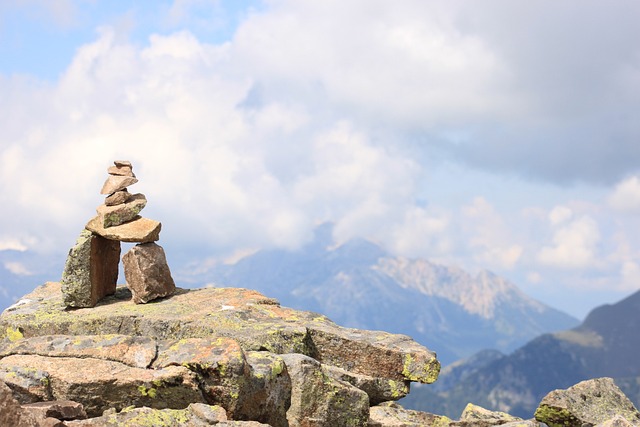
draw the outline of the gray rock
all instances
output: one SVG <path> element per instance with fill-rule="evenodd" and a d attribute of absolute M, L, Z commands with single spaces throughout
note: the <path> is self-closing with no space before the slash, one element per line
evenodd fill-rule
<path fill-rule="evenodd" d="M 366 426 L 369 416 L 369 400 L 366 393 L 347 383 L 331 378 L 318 361 L 302 354 L 285 354 L 281 356 L 287 367 L 292 383 L 291 405 L 287 412 L 287 417 L 290 427 L 317 426 Z"/>
<path fill-rule="evenodd" d="M 115 293 L 118 274 L 118 268 L 120 253 L 120 242 L 106 239 L 85 229 L 81 233 L 75 245 L 70 251 L 67 258 L 61 281 L 65 306 L 74 308 L 93 307 L 103 298 L 108 295 Z"/>
<path fill-rule="evenodd" d="M 611 378 L 599 378 L 581 382 L 565 390 L 554 390 L 544 397 L 535 413 L 536 420 L 545 423 L 551 427 L 562 426 L 591 427 L 608 421 L 617 415 L 622 417 L 633 424 L 640 424 L 640 413 L 615 384 Z"/>
<path fill-rule="evenodd" d="M 136 178 L 131 176 L 127 176 L 109 175 L 102 188 L 100 194 L 108 195 L 125 189 L 129 186 L 134 184 L 138 182 Z"/>
<path fill-rule="evenodd" d="M 94 233 L 106 238 L 106 239 L 124 242 L 144 243 L 158 241 L 161 229 L 161 223 L 157 221 L 141 217 L 137 217 L 121 225 L 105 228 L 99 216 L 96 216 L 87 223 L 86 228 Z"/>
<path fill-rule="evenodd" d="M 129 197 L 125 203 L 109 206 L 105 204 L 99 206 L 96 210 L 104 228 L 107 228 L 120 225 L 133 220 L 144 208 L 147 202 L 146 198 L 143 194 L 139 193 Z"/>
<path fill-rule="evenodd" d="M 133 302 L 137 304 L 146 303 L 155 299 L 172 295 L 176 289 L 175 283 L 171 275 L 170 271 L 163 248 L 155 243 L 144 243 L 135 246 L 123 256 L 124 271 L 128 287 L 131 289 Z"/>
<path fill-rule="evenodd" d="M 105 205 L 108 206 L 113 206 L 125 203 L 131 195 L 128 191 L 124 190 L 120 191 L 117 191 L 111 194 L 105 198 Z"/>

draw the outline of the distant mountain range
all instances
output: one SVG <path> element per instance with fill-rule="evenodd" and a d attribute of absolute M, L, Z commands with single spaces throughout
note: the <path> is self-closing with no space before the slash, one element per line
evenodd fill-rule
<path fill-rule="evenodd" d="M 582 324 L 573 329 L 539 336 L 509 355 L 503 355 L 494 351 L 479 353 L 444 369 L 434 387 L 416 387 L 401 403 L 408 408 L 426 410 L 457 417 L 469 401 L 487 408 L 502 411 L 526 418 L 531 417 L 542 397 L 554 389 L 566 388 L 582 380 L 601 377 L 612 377 L 623 391 L 637 406 L 640 402 L 640 290 L 616 304 L 601 306 L 591 311 Z"/>
<path fill-rule="evenodd" d="M 474 277 L 460 268 L 443 266 L 421 259 L 413 260 L 389 256 L 380 246 L 363 239 L 353 239 L 339 246 L 333 246 L 332 224 L 324 224 L 317 229 L 314 241 L 297 251 L 265 250 L 246 257 L 232 265 L 220 265 L 209 271 L 207 279 L 219 286 L 247 287 L 276 298 L 285 306 L 322 313 L 343 326 L 365 329 L 382 330 L 409 335 L 422 344 L 437 352 L 439 358 L 445 365 L 486 348 L 509 352 L 542 333 L 566 329 L 578 325 L 578 320 L 528 297 L 513 284 L 485 270 Z"/>

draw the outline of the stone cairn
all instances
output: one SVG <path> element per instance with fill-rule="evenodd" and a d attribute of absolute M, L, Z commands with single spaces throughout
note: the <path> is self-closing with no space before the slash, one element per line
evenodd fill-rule
<path fill-rule="evenodd" d="M 88 222 L 67 258 L 61 281 L 65 306 L 74 308 L 93 307 L 103 298 L 115 293 L 121 249 L 121 241 L 138 243 L 122 257 L 126 283 L 132 294 L 132 301 L 138 304 L 174 294 L 176 288 L 162 247 L 155 243 L 159 238 L 161 223 L 138 215 L 146 205 L 146 197 L 142 194 L 130 194 L 126 188 L 138 182 L 129 161 L 115 161 L 113 166 L 108 168 L 109 175 L 100 193 L 106 195 L 105 202 L 96 209 L 98 215 Z"/>

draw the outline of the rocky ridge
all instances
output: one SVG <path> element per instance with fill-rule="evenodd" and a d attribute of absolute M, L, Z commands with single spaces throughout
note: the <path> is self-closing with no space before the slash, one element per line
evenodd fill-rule
<path fill-rule="evenodd" d="M 277 301 L 252 290 L 232 288 L 177 289 L 174 295 L 145 304 L 133 304 L 130 290 L 122 285 L 92 308 L 71 309 L 65 306 L 60 283 L 49 282 L 28 294 L 0 315 L 0 401 L 7 402 L 0 414 L 17 426 L 172 426 L 239 425 L 304 426 L 504 426 L 573 425 L 606 425 L 617 414 L 622 418 L 609 425 L 640 425 L 640 414 L 610 380 L 594 380 L 581 385 L 577 391 L 567 390 L 542 402 L 538 420 L 527 420 L 469 405 L 458 421 L 426 412 L 407 410 L 393 402 L 408 394 L 410 382 L 433 383 L 438 377 L 440 365 L 434 353 L 407 336 L 340 327 L 322 315 L 283 307 Z M 581 395 L 600 403 L 601 415 L 585 414 L 584 406 L 574 407 Z M 579 420 L 582 424 L 570 423 L 566 420 Z"/>

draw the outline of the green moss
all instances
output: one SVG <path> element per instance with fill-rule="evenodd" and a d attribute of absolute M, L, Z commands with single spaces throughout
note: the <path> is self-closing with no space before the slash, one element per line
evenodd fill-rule
<path fill-rule="evenodd" d="M 138 389 L 142 396 L 153 398 L 156 398 L 157 394 L 157 389 L 153 388 L 148 388 L 143 385 L 142 385 L 138 387 Z"/>
<path fill-rule="evenodd" d="M 15 329 L 11 327 L 7 327 L 6 330 L 6 336 L 11 342 L 15 342 L 24 338 L 24 336 L 22 332 L 17 328 Z"/>
<path fill-rule="evenodd" d="M 550 427 L 563 427 L 577 425 L 577 420 L 570 411 L 564 408 L 558 408 L 549 406 L 544 404 L 539 406 L 534 415 L 535 419 L 546 424 Z"/>
<path fill-rule="evenodd" d="M 280 358 L 273 363 L 271 373 L 271 378 L 274 378 L 282 373 L 285 367 L 284 363 Z"/>

